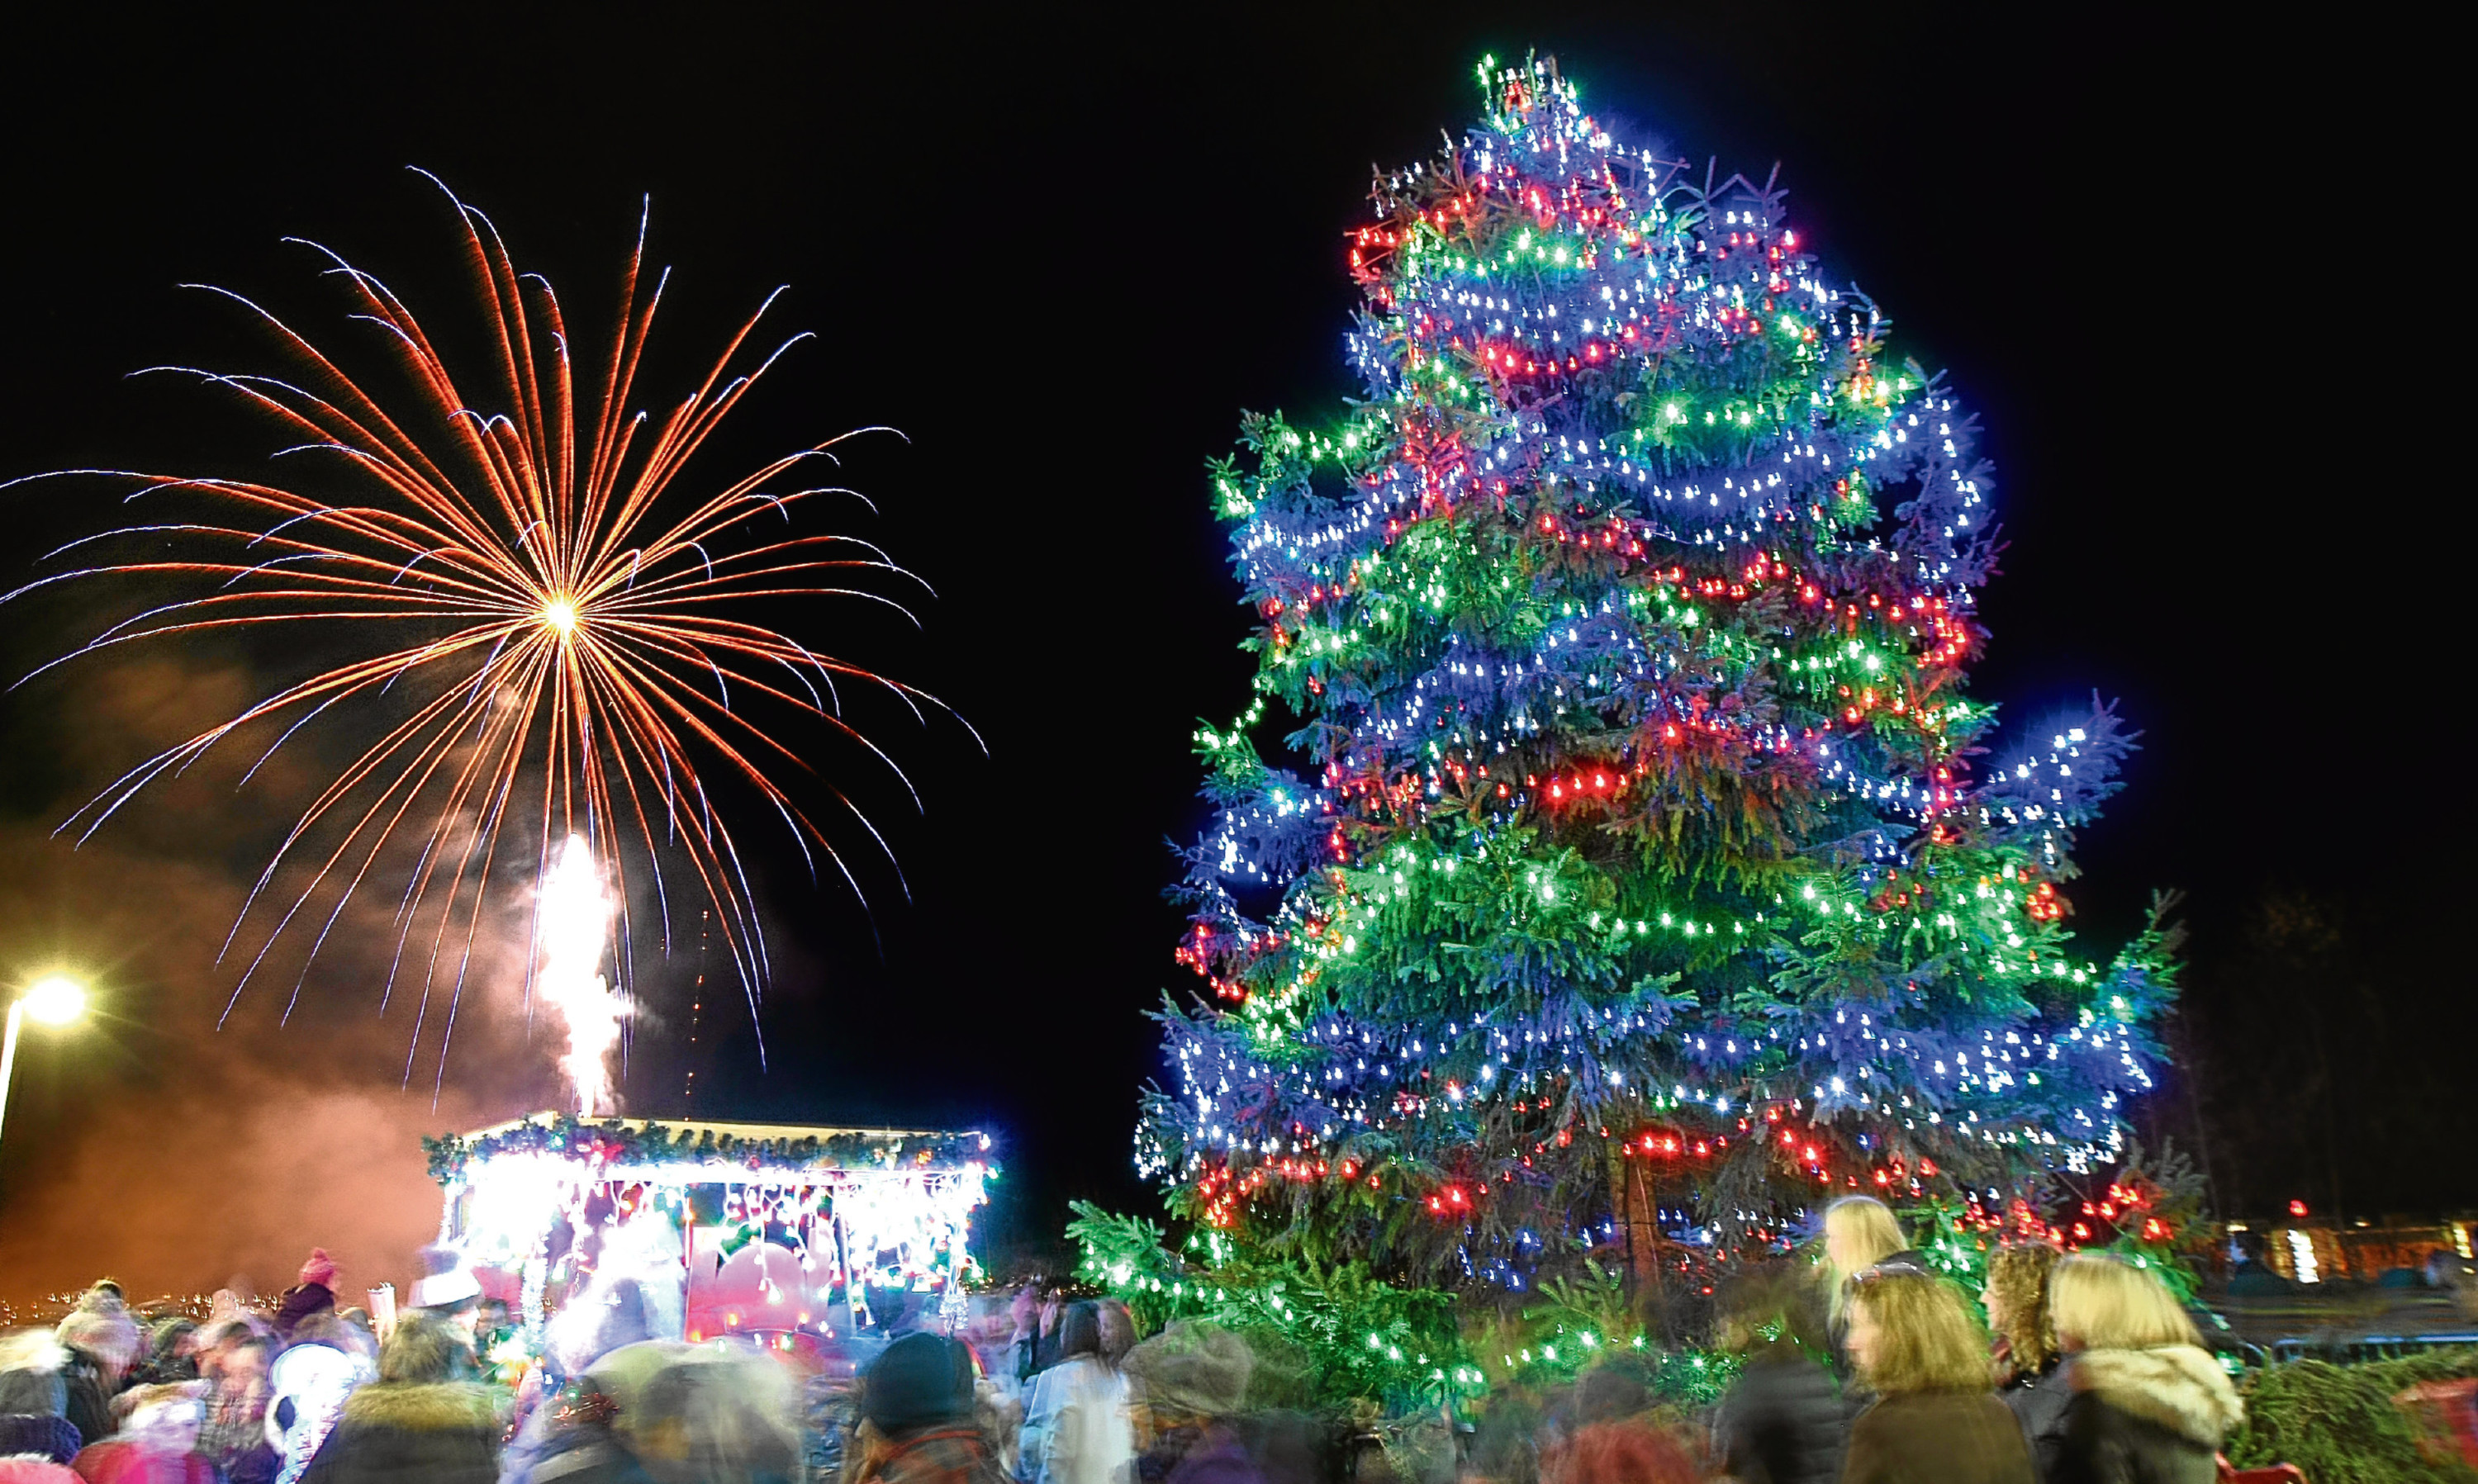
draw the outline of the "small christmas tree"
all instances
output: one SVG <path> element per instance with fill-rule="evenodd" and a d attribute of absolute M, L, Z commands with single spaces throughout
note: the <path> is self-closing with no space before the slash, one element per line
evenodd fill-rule
<path fill-rule="evenodd" d="M 1972 419 L 1939 380 L 1890 358 L 1874 306 L 1830 287 L 1767 183 L 1689 181 L 1682 165 L 1610 137 L 1550 62 L 1481 69 L 1487 119 L 1434 163 L 1381 176 L 1350 257 L 1367 304 L 1348 345 L 1369 395 L 1324 428 L 1255 415 L 1212 480 L 1257 630 L 1256 696 L 1235 725 L 1200 734 L 1218 818 L 1188 859 L 1193 925 L 1179 951 L 1211 995 L 1161 1013 L 1178 1088 L 1148 1095 L 1138 1162 L 1171 1186 L 1174 1210 L 1271 1250 L 1366 1260 L 1413 1281 L 1533 1287 L 1545 1267 L 1612 1257 L 1638 1285 L 1788 1236 L 1825 1199 L 1851 1193 L 1962 1200 L 1991 1222 L 2046 1170 L 2085 1170 L 2120 1148 L 2120 1098 L 2151 1085 L 2152 1024 L 2173 992 L 2158 928 L 2104 967 L 2077 955 L 2063 923 L 2072 830 L 2092 817 L 2131 740 L 2108 708 L 2037 731 L 1987 763 L 1994 709 L 1964 694 L 1994 545 Z M 1272 701 L 1294 711 L 1307 777 L 1264 763 L 1252 735 Z"/>

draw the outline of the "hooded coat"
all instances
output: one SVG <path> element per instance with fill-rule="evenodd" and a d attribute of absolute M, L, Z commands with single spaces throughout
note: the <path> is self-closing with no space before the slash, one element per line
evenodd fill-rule
<path fill-rule="evenodd" d="M 488 1393 L 477 1384 L 446 1383 L 379 1383 L 362 1387 L 345 1400 L 341 1418 L 303 1475 L 304 1484 L 493 1484 L 497 1477 L 499 1422 Z"/>
<path fill-rule="evenodd" d="M 2051 1484 L 2213 1484 L 2218 1446 L 2244 1420 L 2244 1407 L 2217 1360 L 2196 1346 L 2172 1346 L 2144 1350 L 2084 1350 L 2069 1367 L 2074 1396 L 2066 1406 L 2064 1436 Z"/>

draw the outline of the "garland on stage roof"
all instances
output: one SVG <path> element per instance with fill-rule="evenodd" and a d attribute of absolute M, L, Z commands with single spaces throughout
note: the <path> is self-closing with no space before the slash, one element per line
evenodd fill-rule
<path fill-rule="evenodd" d="M 695 1127 L 673 1129 L 655 1122 L 637 1130 L 618 1121 L 587 1122 L 566 1115 L 545 1123 L 529 1122 L 471 1138 L 452 1135 L 421 1139 L 431 1178 L 443 1185 L 462 1177 L 468 1167 L 486 1160 L 511 1155 L 547 1155 L 599 1166 L 733 1165 L 769 1177 L 817 1173 L 837 1170 L 891 1170 L 906 1167 L 951 1170 L 976 1161 L 986 1165 L 987 1141 L 978 1134 L 881 1134 L 858 1131 L 789 1140 L 750 1140 Z"/>
<path fill-rule="evenodd" d="M 1766 183 L 1711 180 L 1610 136 L 1550 63 L 1482 68 L 1488 117 L 1434 163 L 1382 175 L 1350 257 L 1367 304 L 1348 347 L 1369 395 L 1322 427 L 1253 415 L 1212 484 L 1256 627 L 1254 698 L 1232 727 L 1199 734 L 1217 818 L 1187 859 L 1192 926 L 1177 954 L 1208 987 L 1206 1005 L 1160 1012 L 1177 1085 L 1148 1096 L 1137 1154 L 1183 1216 L 1290 1250 L 1372 1259 L 1388 1273 L 1523 1288 L 1546 1262 L 1619 1248 L 1636 1280 L 1700 1282 L 1708 1254 L 1785 1240 L 1823 1197 L 1862 1190 L 1904 1201 L 1967 1190 L 2000 1208 L 2022 1182 L 2108 1161 L 2122 1145 L 2122 1098 L 2152 1086 L 2157 1019 L 2173 996 L 2173 938 L 2162 920 L 2111 960 L 2085 957 L 2064 926 L 2072 837 L 2111 792 L 2133 738 L 2107 705 L 2019 733 L 1999 747 L 1992 706 L 1967 696 L 1964 672 L 1985 642 L 1975 601 L 1996 551 L 1973 418 L 1949 388 L 1893 354 L 1874 305 L 1833 287 Z M 1277 700 L 1304 720 L 1285 743 L 1310 763 L 1304 776 L 1263 762 L 1254 731 Z"/>

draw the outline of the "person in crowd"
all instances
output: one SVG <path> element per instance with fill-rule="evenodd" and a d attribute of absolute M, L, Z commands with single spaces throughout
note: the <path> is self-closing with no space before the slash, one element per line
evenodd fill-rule
<path fill-rule="evenodd" d="M 637 1458 L 658 1484 L 801 1484 L 806 1475 L 797 1425 L 798 1400 L 788 1372 L 762 1352 L 703 1349 L 685 1352 L 651 1375 L 622 1423 Z"/>
<path fill-rule="evenodd" d="M 1034 1355 L 1034 1372 L 1045 1371 L 1059 1361 L 1059 1327 L 1069 1301 L 1064 1283 L 1053 1280 L 1045 1284 L 1039 1310 L 1039 1327 Z"/>
<path fill-rule="evenodd" d="M 197 1451 L 221 1471 L 229 1484 L 271 1484 L 280 1463 L 265 1435 L 269 1381 L 275 1347 L 271 1338 L 253 1334 L 244 1326 L 234 1325 L 232 1337 L 202 1351 L 201 1370 L 210 1386 Z"/>
<path fill-rule="evenodd" d="M 1828 1318 L 1836 1353 L 1846 1354 L 1844 1339 L 1848 1322 L 1847 1309 L 1855 1284 L 1860 1274 L 1881 1265 L 1897 1263 L 1927 1271 L 1923 1256 L 1911 1248 L 1889 1206 L 1868 1195 L 1848 1195 L 1830 1204 L 1823 1222 L 1826 1261 L 1831 1278 Z"/>
<path fill-rule="evenodd" d="M 1115 1484 L 1134 1456 L 1132 1433 L 1126 1416 L 1126 1387 L 1121 1372 L 1103 1356 L 1100 1306 L 1087 1300 L 1066 1305 L 1059 1326 L 1058 1362 L 1036 1377 L 1025 1404 L 1018 1476 L 1031 1484 Z"/>
<path fill-rule="evenodd" d="M 247 1321 L 256 1319 L 239 1287 L 226 1287 L 216 1290 L 211 1296 L 209 1314 L 202 1327 L 211 1331 L 221 1325 L 237 1321 Z M 242 1281 L 237 1278 L 233 1281 L 238 1285 Z"/>
<path fill-rule="evenodd" d="M 2207 1484 L 2216 1477 L 2215 1454 L 2224 1439 L 2244 1421 L 2244 1407 L 2220 1365 L 2201 1345 L 2198 1334 L 2175 1298 L 2154 1275 L 2110 1254 L 2085 1252 L 2058 1261 L 2049 1278 L 2050 1313 L 2060 1346 L 2069 1358 L 2070 1394 L 2051 1484 Z"/>
<path fill-rule="evenodd" d="M 1139 1450 L 1131 1474 L 1137 1484 L 1263 1484 L 1262 1475 L 1230 1422 L 1241 1412 L 1255 1361 L 1245 1342 L 1230 1332 L 1202 1321 L 1181 1321 L 1129 1350 L 1124 1370 L 1130 1381 L 1131 1412 Z"/>
<path fill-rule="evenodd" d="M 465 1336 L 468 1352 L 472 1350 L 475 1333 L 482 1319 L 483 1293 L 477 1276 L 465 1265 L 461 1252 L 449 1245 L 434 1245 L 417 1249 L 417 1256 L 424 1267 L 424 1275 L 414 1282 L 409 1294 L 409 1309 L 421 1311 L 450 1323 Z"/>
<path fill-rule="evenodd" d="M 1098 1299 L 1101 1355 L 1114 1368 L 1123 1366 L 1125 1356 L 1139 1339 L 1136 1321 L 1126 1304 L 1115 1298 Z"/>
<path fill-rule="evenodd" d="M 84 1442 L 77 1428 L 63 1416 L 69 1395 L 65 1375 L 69 1356 L 50 1332 L 28 1329 L 0 1338 L 0 1459 L 37 1454 L 63 1466 L 76 1456 Z"/>
<path fill-rule="evenodd" d="M 1639 1415 L 1624 1419 L 1588 1423 L 1580 1428 L 1543 1477 L 1546 1484 L 1694 1484 L 1700 1473 L 1687 1452 Z"/>
<path fill-rule="evenodd" d="M 141 1342 L 139 1328 L 128 1313 L 116 1283 L 106 1278 L 83 1294 L 76 1308 L 61 1321 L 54 1334 L 68 1355 L 62 1371 L 68 1391 L 64 1414 L 88 1445 L 110 1436 L 115 1426 L 110 1400 L 122 1390 L 128 1372 L 139 1353 Z"/>
<path fill-rule="evenodd" d="M 1848 1306 L 1848 1350 L 1860 1381 L 1878 1397 L 1852 1424 L 1841 1484 L 2036 1484 L 2027 1444 L 2013 1414 L 1989 1391 L 1988 1342 L 1954 1286 L 1908 1265 L 1881 1265 L 1858 1273 Z"/>
<path fill-rule="evenodd" d="M 1808 1270 L 1778 1261 L 1752 1268 L 1732 1279 L 1720 1294 L 1716 1347 L 1742 1360 L 1744 1367 L 1714 1412 L 1710 1451 L 1720 1471 L 1740 1484 L 1832 1484 L 1840 1471 L 1849 1415 L 1829 1368 L 1821 1295 Z"/>
<path fill-rule="evenodd" d="M 162 1384 L 198 1379 L 195 1353 L 199 1327 L 188 1318 L 175 1315 L 157 1320 L 144 1336 L 145 1355 L 131 1369 L 131 1384 Z"/>
<path fill-rule="evenodd" d="M 893 1341 L 861 1376 L 862 1425 L 846 1462 L 847 1484 L 1006 1484 L 993 1450 L 973 1421 L 974 1394 L 971 1357 L 963 1346 L 948 1338 L 921 1331 Z"/>
<path fill-rule="evenodd" d="M 525 1455 L 520 1461 L 513 1456 L 519 1445 L 512 1445 L 510 1466 L 503 1477 L 510 1484 L 533 1484 L 537 1479 L 564 1484 L 652 1484 L 652 1478 L 622 1440 L 616 1425 L 620 1406 L 596 1376 L 585 1375 L 570 1382 L 527 1421 L 532 1437 L 519 1440 Z"/>
<path fill-rule="evenodd" d="M 2034 1455 L 2035 1470 L 2043 1480 L 2053 1476 L 2070 1390 L 2051 1320 L 2048 1276 L 2063 1253 L 2048 1242 L 2024 1241 L 2001 1244 L 1989 1256 L 1982 1298 L 1995 1344 L 1992 1365 L 1999 1395 L 2019 1420 Z"/>
<path fill-rule="evenodd" d="M 348 1395 L 374 1377 L 376 1370 L 367 1338 L 341 1321 L 331 1310 L 307 1317 L 296 1325 L 292 1342 L 278 1354 L 270 1371 L 266 1423 L 267 1440 L 280 1461 L 274 1484 L 297 1484 L 340 1416 Z"/>
<path fill-rule="evenodd" d="M 399 1321 L 379 1353 L 376 1382 L 356 1389 L 343 1400 L 340 1416 L 302 1475 L 304 1484 L 492 1484 L 497 1477 L 498 1419 L 487 1390 L 458 1376 L 465 1353 L 462 1337 L 434 1318 L 411 1314 Z"/>
<path fill-rule="evenodd" d="M 298 1272 L 296 1285 L 280 1296 L 274 1324 L 279 1335 L 290 1341 L 295 1327 L 302 1320 L 318 1313 L 333 1313 L 336 1307 L 334 1286 L 339 1274 L 338 1267 L 322 1248 L 315 1248 Z"/>
<path fill-rule="evenodd" d="M 86 1446 L 72 1462 L 73 1471 L 87 1484 L 222 1484 L 216 1469 L 195 1451 L 202 1421 L 202 1381 L 137 1387 L 115 1399 L 122 1416 L 114 1435 Z"/>

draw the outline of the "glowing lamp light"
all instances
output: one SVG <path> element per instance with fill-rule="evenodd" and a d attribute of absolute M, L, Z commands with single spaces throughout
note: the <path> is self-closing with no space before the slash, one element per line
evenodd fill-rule
<path fill-rule="evenodd" d="M 28 1016 L 39 1022 L 52 1025 L 63 1025 L 78 1019 L 87 1009 L 87 991 L 83 985 L 65 975 L 52 975 L 38 981 L 28 989 L 21 1001 Z"/>
<path fill-rule="evenodd" d="M 2288 1204 L 2288 1212 L 2292 1217 L 2303 1218 L 2309 1214 L 2307 1205 L 2302 1199 L 2292 1199 Z"/>
<path fill-rule="evenodd" d="M 2286 1233 L 2286 1243 L 2289 1249 L 2295 1279 L 2300 1285 L 2320 1282 L 2319 1265 L 2310 1237 L 2303 1231 L 2291 1229 Z"/>

